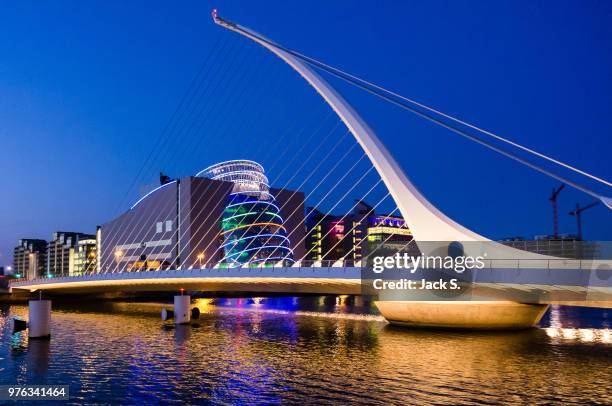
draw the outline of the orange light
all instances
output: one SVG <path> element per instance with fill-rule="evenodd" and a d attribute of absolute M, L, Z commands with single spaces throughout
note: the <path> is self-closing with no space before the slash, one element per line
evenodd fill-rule
<path fill-rule="evenodd" d="M 281 225 L 275 223 L 267 222 L 263 222 L 261 223 L 257 223 L 241 225 L 229 230 L 225 231 L 224 231 L 219 235 L 223 235 L 225 234 L 242 228 L 256 226 L 275 226 L 280 228 L 286 231 L 286 229 Z"/>

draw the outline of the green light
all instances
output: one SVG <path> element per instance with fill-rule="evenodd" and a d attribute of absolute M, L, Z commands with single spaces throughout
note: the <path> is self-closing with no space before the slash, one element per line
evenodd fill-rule
<path fill-rule="evenodd" d="M 262 213 L 260 212 L 247 212 L 249 213 L 240 214 L 236 214 L 230 217 L 223 219 L 223 221 L 228 221 L 239 217 L 243 217 L 253 215 L 261 215 Z M 276 217 L 282 221 L 282 217 L 276 213 L 270 212 L 271 211 L 266 211 L 262 214 L 266 214 L 271 216 Z"/>

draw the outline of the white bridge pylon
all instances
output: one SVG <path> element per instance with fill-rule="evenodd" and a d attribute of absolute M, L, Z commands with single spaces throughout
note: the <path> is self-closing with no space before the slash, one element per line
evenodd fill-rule
<path fill-rule="evenodd" d="M 264 47 L 282 59 L 304 78 L 317 91 L 340 118 L 361 146 L 386 185 L 400 212 L 414 235 L 416 242 L 423 241 L 472 241 L 487 242 L 491 240 L 472 231 L 451 219 L 439 210 L 421 194 L 408 178 L 404 172 L 374 132 L 343 97 L 328 83 L 309 66 L 294 56 L 277 46 L 274 42 L 247 28 L 220 18 L 214 9 L 212 13 L 214 22 L 223 27 L 236 32 L 248 38 Z M 543 256 L 519 250 L 500 244 L 494 244 L 497 255 L 507 254 L 509 258 L 523 257 L 537 257 L 542 258 Z"/>

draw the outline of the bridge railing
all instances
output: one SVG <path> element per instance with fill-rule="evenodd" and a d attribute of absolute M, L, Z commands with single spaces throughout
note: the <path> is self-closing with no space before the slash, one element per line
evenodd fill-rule
<path fill-rule="evenodd" d="M 286 260 L 273 263 L 262 264 L 256 263 L 239 266 L 230 266 L 220 263 L 205 263 L 196 265 L 185 266 L 177 269 L 187 270 L 194 269 L 256 269 L 265 268 L 269 269 L 280 268 L 332 268 L 361 267 L 363 261 L 355 260 L 311 260 L 293 261 Z M 160 271 L 167 270 L 163 268 L 147 268 L 143 269 L 139 269 L 125 270 L 120 272 L 139 272 Z M 94 271 L 83 274 L 113 273 L 111 268 L 104 269 L 100 272 Z"/>
<path fill-rule="evenodd" d="M 557 270 L 568 269 L 591 270 L 612 267 L 612 260 L 574 259 L 515 259 L 487 259 L 483 260 L 484 264 L 484 269 L 540 269 Z"/>
<path fill-rule="evenodd" d="M 112 278 L 119 273 L 124 274 L 155 272 L 179 272 L 184 273 L 192 271 L 197 274 L 207 270 L 213 271 L 226 270 L 240 271 L 242 269 L 246 272 L 265 269 L 271 271 L 278 269 L 288 270 L 286 269 L 339 268 L 362 268 L 362 262 L 353 260 L 347 261 L 303 261 L 295 262 L 283 261 L 273 264 L 267 264 L 263 266 L 258 263 L 240 267 L 224 267 L 217 264 L 205 264 L 201 267 L 193 267 L 174 269 L 145 269 L 125 271 L 116 273 L 108 272 L 92 272 L 76 275 L 51 275 L 28 280 L 24 278 L 11 280 L 11 284 L 27 281 L 29 282 L 42 281 L 52 278 L 77 277 L 85 278 L 89 276 L 97 278 L 104 277 Z M 612 269 L 612 260 L 559 259 L 483 259 L 484 266 L 478 269 L 503 269 L 514 270 L 545 269 L 550 271 L 573 270 L 587 270 Z"/>

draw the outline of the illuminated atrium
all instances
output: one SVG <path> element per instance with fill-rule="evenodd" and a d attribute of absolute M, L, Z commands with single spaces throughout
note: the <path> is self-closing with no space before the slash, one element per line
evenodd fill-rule
<path fill-rule="evenodd" d="M 274 264 L 284 260 L 293 263 L 293 253 L 279 208 L 275 203 L 275 198 L 270 192 L 268 180 L 261 165 L 255 162 L 246 160 L 234 160 L 217 164 L 205 169 L 196 175 L 219 181 L 232 182 L 234 186 L 232 191 L 227 198 L 227 203 L 222 217 L 221 232 L 223 239 L 222 247 L 224 255 L 221 262 L 231 267 L 237 267 L 247 264 Z"/>

